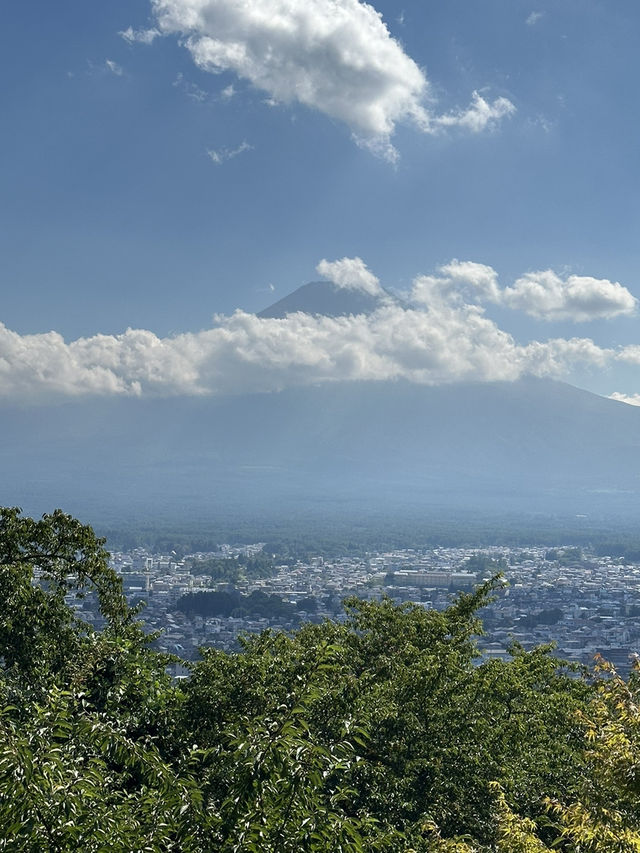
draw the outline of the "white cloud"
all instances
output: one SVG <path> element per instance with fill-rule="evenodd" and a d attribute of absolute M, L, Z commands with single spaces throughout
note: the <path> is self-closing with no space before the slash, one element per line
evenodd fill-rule
<path fill-rule="evenodd" d="M 296 313 L 284 319 L 264 319 L 239 311 L 230 317 L 218 317 L 213 329 L 163 339 L 146 330 L 130 330 L 120 335 L 100 335 L 67 343 L 56 333 L 23 337 L 0 326 L 0 396 L 19 397 L 94 394 L 144 395 L 205 394 L 269 391 L 297 385 L 340 380 L 375 381 L 403 377 L 415 382 L 433 384 L 463 380 L 515 379 L 522 371 L 521 356 L 513 340 L 473 307 L 418 311 L 389 306 L 373 314 L 334 318 Z"/>
<path fill-rule="evenodd" d="M 217 150 L 211 149 L 207 150 L 207 153 L 210 158 L 216 165 L 220 165 L 229 160 L 247 151 L 253 150 L 253 146 L 244 141 L 234 149 L 221 149 Z"/>
<path fill-rule="evenodd" d="M 631 345 L 625 347 L 621 352 L 619 356 L 619 360 L 628 363 L 640 365 L 640 345 Z"/>
<path fill-rule="evenodd" d="M 565 280 L 551 270 L 528 273 L 516 280 L 513 286 L 503 288 L 499 286 L 497 273 L 492 267 L 482 264 L 454 259 L 450 263 L 439 267 L 439 276 L 421 276 L 415 281 L 412 299 L 419 304 L 429 304 L 432 300 L 445 298 L 451 302 L 489 302 L 522 311 L 540 320 L 582 322 L 634 314 L 638 302 L 627 288 L 616 282 L 584 276 L 569 275 Z"/>
<path fill-rule="evenodd" d="M 337 381 L 375 381 L 399 379 L 430 385 L 463 381 L 514 380 L 524 375 L 563 377 L 578 364 L 600 369 L 619 361 L 640 359 L 640 347 L 602 348 L 589 338 L 555 339 L 521 344 L 484 314 L 482 307 L 464 301 L 459 292 L 435 287 L 435 296 L 421 308 L 409 308 L 388 301 L 373 313 L 338 318 L 295 313 L 283 319 L 262 318 L 241 311 L 215 318 L 212 329 L 161 338 L 147 330 L 129 330 L 119 335 L 99 335 L 67 342 L 56 332 L 22 336 L 0 325 L 0 397 L 14 399 L 88 395 L 193 395 L 272 391 L 292 386 Z M 379 287 L 378 281 L 359 258 L 320 263 L 318 268 L 341 280 L 345 286 Z M 442 269 L 458 276 L 466 269 L 468 278 L 484 289 L 493 282 L 491 268 L 469 262 L 453 262 Z M 415 280 L 414 291 L 431 284 L 425 275 Z M 431 276 L 431 283 L 445 281 Z"/>
<path fill-rule="evenodd" d="M 629 395 L 619 392 L 614 392 L 608 396 L 611 399 L 628 404 L 634 406 L 640 406 L 640 394 Z"/>
<path fill-rule="evenodd" d="M 527 26 L 532 27 L 536 25 L 544 16 L 544 12 L 536 11 L 532 11 L 526 20 Z"/>
<path fill-rule="evenodd" d="M 375 296 L 383 293 L 379 280 L 368 268 L 362 259 L 358 257 L 350 258 L 345 257 L 340 260 L 330 262 L 324 259 L 317 265 L 316 270 L 320 275 L 342 288 L 362 291 Z"/>
<path fill-rule="evenodd" d="M 539 376 L 551 376 L 560 377 L 576 366 L 587 366 L 602 369 L 615 360 L 617 354 L 615 350 L 598 346 L 594 341 L 588 338 L 574 338 L 568 339 L 559 338 L 541 342 L 536 340 L 521 348 L 527 365 L 526 372 Z"/>
<path fill-rule="evenodd" d="M 230 70 L 268 94 L 268 102 L 287 104 L 297 102 L 318 110 L 348 126 L 359 144 L 392 161 L 398 158 L 391 140 L 398 122 L 411 122 L 424 132 L 435 132 L 446 127 L 458 126 L 476 132 L 494 124 L 515 109 L 507 99 L 499 98 L 490 104 L 475 92 L 471 106 L 465 110 L 435 119 L 425 105 L 429 92 L 429 84 L 423 71 L 390 34 L 379 13 L 369 4 L 354 0 L 170 0 L 151 0 L 158 28 L 164 34 L 176 34 L 181 38 L 199 67 L 212 72 Z"/>
<path fill-rule="evenodd" d="M 450 263 L 440 267 L 439 272 L 454 283 L 471 286 L 472 292 L 479 299 L 494 302 L 499 302 L 501 297 L 497 272 L 490 266 L 474 262 L 467 261 L 461 262 L 454 258 Z"/>
<path fill-rule="evenodd" d="M 506 287 L 502 294 L 502 302 L 510 308 L 519 309 L 536 318 L 550 321 L 563 320 L 570 320 L 574 322 L 583 322 L 601 318 L 610 318 L 625 314 L 633 314 L 636 309 L 637 301 L 627 288 L 616 282 L 584 276 L 571 275 L 564 280 L 551 270 L 528 273 L 517 280 L 512 287 Z"/>
<path fill-rule="evenodd" d="M 513 103 L 504 97 L 499 97 L 491 103 L 483 98 L 476 90 L 472 96 L 472 101 L 469 107 L 465 110 L 456 111 L 434 118 L 432 123 L 437 127 L 460 127 L 475 133 L 495 127 L 501 119 L 514 113 L 516 109 Z"/>
<path fill-rule="evenodd" d="M 130 26 L 126 30 L 120 31 L 118 34 L 126 41 L 131 44 L 136 43 L 140 43 L 150 45 L 160 34 L 159 30 L 152 28 L 136 30 Z"/>
<path fill-rule="evenodd" d="M 23 336 L 0 325 L 0 398 L 16 399 L 87 395 L 195 395 L 271 391 L 293 386 L 336 381 L 375 381 L 399 379 L 430 385 L 458 382 L 512 381 L 524 375 L 566 377 L 577 365 L 600 370 L 619 363 L 640 364 L 640 346 L 602 347 L 589 338 L 558 338 L 521 344 L 486 315 L 478 301 L 485 300 L 502 304 L 506 290 L 500 290 L 496 271 L 486 264 L 454 260 L 438 268 L 436 275 L 416 277 L 413 284 L 413 307 L 383 299 L 374 313 L 335 317 L 296 313 L 281 318 L 262 318 L 239 310 L 231 316 L 217 316 L 211 329 L 161 338 L 147 330 L 131 329 L 119 335 L 99 335 L 67 342 L 56 332 Z M 321 260 L 316 271 L 340 286 L 376 294 L 384 293 L 377 278 L 360 257 L 331 261 Z M 602 312 L 602 305 L 584 296 L 582 279 L 575 298 L 570 276 L 566 283 L 570 296 L 562 295 L 564 310 Z M 589 290 L 610 292 L 601 280 L 587 279 Z M 612 398 L 636 403 L 638 398 L 615 393 Z M 543 274 L 555 282 L 561 280 L 551 272 Z"/>
<path fill-rule="evenodd" d="M 105 59 L 105 64 L 108 70 L 112 73 L 117 76 L 122 76 L 124 72 L 122 67 L 114 61 L 109 59 Z"/>

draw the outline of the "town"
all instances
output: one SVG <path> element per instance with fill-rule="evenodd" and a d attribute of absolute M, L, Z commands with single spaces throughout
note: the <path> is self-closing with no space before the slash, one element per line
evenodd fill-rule
<path fill-rule="evenodd" d="M 144 602 L 140 617 L 149 632 L 160 632 L 154 646 L 187 661 L 197 660 L 199 647 L 209 646 L 237 651 L 241 635 L 267 630 L 292 631 L 305 622 L 345 618 L 342 601 L 352 595 L 371 600 L 386 596 L 397 602 L 414 602 L 426 608 L 444 609 L 459 591 L 468 591 L 488 577 L 502 572 L 505 586 L 497 591 L 494 602 L 480 611 L 485 633 L 478 639 L 482 658 L 507 659 L 514 643 L 528 649 L 540 644 L 555 643 L 558 658 L 590 666 L 598 653 L 615 664 L 621 674 L 628 675 L 636 650 L 640 650 L 640 565 L 609 556 L 598 556 L 574 547 L 542 548 L 493 547 L 481 549 L 445 548 L 362 553 L 360 557 L 316 557 L 271 564 L 270 576 L 246 578 L 240 570 L 235 580 L 217 580 L 200 570 L 215 561 L 231 566 L 265 555 L 262 543 L 238 546 L 222 545 L 217 552 L 187 554 L 153 554 L 143 549 L 112 553 L 112 566 L 121 577 L 130 604 Z M 226 592 L 226 612 L 208 612 L 197 604 L 206 602 L 200 596 Z M 82 618 L 92 623 L 98 620 L 90 598 L 73 603 Z"/>

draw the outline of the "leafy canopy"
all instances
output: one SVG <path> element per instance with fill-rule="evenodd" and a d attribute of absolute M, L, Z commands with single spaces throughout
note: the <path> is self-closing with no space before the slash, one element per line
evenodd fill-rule
<path fill-rule="evenodd" d="M 479 610 L 500 589 L 499 577 L 458 598 L 442 613 L 411 604 L 348 599 L 344 621 L 303 626 L 291 634 L 268 632 L 246 637 L 240 654 L 204 648 L 185 685 L 174 684 L 165 673 L 169 658 L 154 651 L 108 562 L 105 544 L 90 528 L 58 510 L 38 520 L 23 517 L 17 509 L 0 509 L 0 851 L 184 851 L 190 853 L 252 851 L 263 853 L 389 851 L 536 853 L 558 849 L 565 852 L 640 851 L 639 777 L 640 757 L 639 677 L 635 672 L 626 684 L 603 662 L 593 683 L 565 670 L 545 646 L 529 652 L 514 646 L 511 661 L 483 661 L 478 656 Z M 102 620 L 97 626 L 79 618 L 73 604 L 81 596 L 95 596 Z"/>

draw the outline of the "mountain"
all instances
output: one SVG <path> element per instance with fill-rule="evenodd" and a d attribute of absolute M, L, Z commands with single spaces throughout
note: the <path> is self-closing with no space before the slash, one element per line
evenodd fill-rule
<path fill-rule="evenodd" d="M 262 318 L 284 318 L 287 314 L 302 312 L 315 315 L 322 315 L 334 317 L 361 314 L 369 314 L 386 304 L 400 302 L 395 296 L 381 288 L 381 292 L 375 295 L 361 290 L 344 288 L 328 281 L 316 281 L 304 285 L 257 314 Z"/>
<path fill-rule="evenodd" d="M 304 512 L 426 514 L 463 508 L 472 512 L 508 513 L 516 511 L 633 518 L 640 498 L 640 410 L 555 381 L 529 378 L 514 382 L 426 387 L 403 382 L 335 383 L 271 393 L 203 398 L 137 399 L 112 398 L 45 406 L 2 406 L 0 425 L 0 501 L 38 514 L 59 505 L 86 518 L 148 517 L 199 518 Z"/>

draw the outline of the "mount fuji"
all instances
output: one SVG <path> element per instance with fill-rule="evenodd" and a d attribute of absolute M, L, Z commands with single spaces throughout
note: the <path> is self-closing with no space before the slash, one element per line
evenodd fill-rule
<path fill-rule="evenodd" d="M 136 516 L 214 517 L 220 513 L 286 513 L 302 505 L 311 513 L 334 506 L 366 512 L 428 512 L 449 507 L 497 513 L 517 510 L 633 518 L 640 506 L 640 409 L 549 379 L 524 378 L 519 381 L 425 386 L 402 381 L 334 382 L 273 392 L 202 397 L 140 398 L 107 397 L 45 404 L 3 404 L 0 410 L 0 501 L 36 514 L 59 506 L 90 520 Z M 329 282 L 312 282 L 261 312 L 261 317 L 280 317 L 296 311 L 334 315 L 371 311 L 395 297 L 385 292 L 375 295 L 339 288 Z"/>

